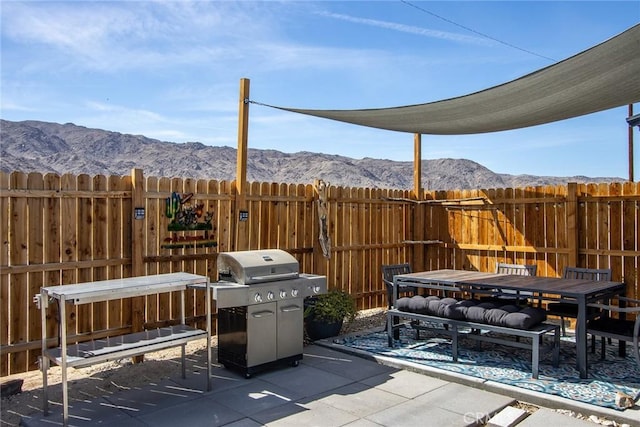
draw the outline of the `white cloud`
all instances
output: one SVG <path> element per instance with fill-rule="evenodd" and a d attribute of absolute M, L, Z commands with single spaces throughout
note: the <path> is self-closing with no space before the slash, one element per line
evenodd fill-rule
<path fill-rule="evenodd" d="M 248 70 L 258 70 L 355 68 L 361 69 L 386 59 L 381 51 L 318 47 L 285 40 L 278 34 L 281 24 L 271 21 L 280 18 L 276 12 L 265 13 L 274 6 L 256 12 L 256 4 L 249 2 L 101 2 L 36 3 L 10 2 L 4 7 L 3 33 L 16 43 L 32 46 L 30 64 L 39 63 L 41 68 L 72 70 L 84 69 L 110 73 L 126 70 L 149 70 L 202 65 L 219 73 L 228 68 L 244 67 Z"/>
<path fill-rule="evenodd" d="M 17 112 L 37 112 L 37 109 L 29 106 L 23 105 L 21 103 L 10 100 L 3 99 L 2 104 L 2 112 L 12 111 Z"/>
<path fill-rule="evenodd" d="M 172 142 L 200 142 L 211 145 L 235 145 L 237 125 L 237 114 L 209 116 L 193 115 L 185 117 L 181 116 L 167 116 L 148 110 L 131 108 L 121 105 L 116 105 L 103 102 L 87 101 L 81 117 L 77 119 L 77 124 L 84 126 L 104 129 L 104 123 L 110 123 L 108 130 L 116 130 L 123 133 L 139 134 L 151 138 Z"/>
<path fill-rule="evenodd" d="M 464 43 L 470 43 L 480 45 L 494 45 L 495 43 L 484 38 L 469 36 L 461 34 L 442 31 L 391 22 L 372 19 L 355 17 L 341 14 L 325 12 L 320 12 L 317 14 L 335 19 L 371 26 L 427 37 Z"/>
<path fill-rule="evenodd" d="M 10 2 L 3 5 L 3 33 L 15 43 L 53 49 L 62 62 L 88 69 L 108 71 L 113 70 L 200 63 L 233 56 L 234 52 L 238 52 L 238 40 L 247 36 L 236 30 L 249 22 L 249 17 L 238 11 L 233 15 L 226 14 L 225 10 L 232 9 L 231 3 L 223 2 L 93 2 L 89 3 L 77 2 L 58 3 L 36 2 Z"/>

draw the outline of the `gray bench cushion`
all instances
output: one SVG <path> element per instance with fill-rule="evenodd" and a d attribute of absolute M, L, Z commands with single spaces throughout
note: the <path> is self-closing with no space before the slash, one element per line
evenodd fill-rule
<path fill-rule="evenodd" d="M 528 307 L 523 308 L 513 305 L 505 305 L 499 306 L 494 302 L 482 302 L 475 300 L 457 300 L 453 298 L 440 298 L 436 296 L 425 297 L 419 295 L 411 297 L 404 297 L 396 300 L 396 307 L 399 311 L 430 315 L 457 320 L 461 320 L 519 329 L 530 329 L 546 320 L 546 313 L 542 308 Z"/>
<path fill-rule="evenodd" d="M 535 307 L 526 307 L 517 312 L 511 313 L 505 316 L 505 326 L 513 328 L 524 329 L 530 329 L 536 325 L 543 322 L 547 319 L 546 313 L 543 309 Z"/>

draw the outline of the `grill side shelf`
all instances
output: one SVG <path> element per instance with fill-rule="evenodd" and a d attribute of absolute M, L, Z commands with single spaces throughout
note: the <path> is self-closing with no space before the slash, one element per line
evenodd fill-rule
<path fill-rule="evenodd" d="M 242 285 L 230 282 L 213 282 L 211 285 L 212 293 L 212 297 L 216 302 L 217 308 L 225 308 L 243 306 L 249 305 L 249 290 L 250 286 L 246 285 Z"/>

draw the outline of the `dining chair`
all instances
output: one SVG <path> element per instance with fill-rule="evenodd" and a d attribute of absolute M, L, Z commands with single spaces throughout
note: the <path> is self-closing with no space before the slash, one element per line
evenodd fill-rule
<path fill-rule="evenodd" d="M 413 273 L 409 263 L 401 263 L 403 264 L 382 265 L 382 278 L 387 290 L 387 296 L 388 308 L 392 308 L 393 302 L 393 291 L 394 287 L 393 278 L 397 275 Z M 417 294 L 417 288 L 409 286 L 400 286 L 398 289 L 398 296 L 408 294 L 412 296 Z"/>
<path fill-rule="evenodd" d="M 563 278 L 570 279 L 583 279 L 601 281 L 611 281 L 611 269 L 594 269 L 574 267 L 565 267 L 563 271 Z M 565 318 L 577 318 L 578 312 L 577 304 L 562 302 L 550 302 L 547 307 L 547 314 L 560 317 L 561 323 L 562 335 L 566 336 Z M 598 310 L 589 306 L 587 314 L 588 316 L 592 316 L 599 311 Z"/>
<path fill-rule="evenodd" d="M 409 263 L 404 263 L 400 264 L 381 265 L 382 274 L 382 278 L 387 290 L 387 296 L 388 308 L 391 309 L 393 305 L 394 276 L 404 274 L 413 273 Z M 412 296 L 417 295 L 417 288 L 409 286 L 400 286 L 398 289 L 398 297 L 408 295 Z M 394 330 L 394 337 L 399 339 L 399 330 Z M 385 332 L 387 328 L 387 323 L 385 323 Z M 419 334 L 417 330 L 415 334 Z"/>
<path fill-rule="evenodd" d="M 592 352 L 595 352 L 596 335 L 601 337 L 601 359 L 605 358 L 606 343 L 604 338 L 611 339 L 616 339 L 625 343 L 632 342 L 632 352 L 640 369 L 640 300 L 624 297 L 618 297 L 618 305 L 593 303 L 588 305 L 591 308 L 598 310 L 603 310 L 603 315 L 587 322 L 587 334 L 592 334 Z M 620 356 L 624 356 L 625 345 L 620 346 Z M 633 314 L 632 319 L 627 318 L 629 314 Z M 614 313 L 618 317 L 613 317 Z"/>
<path fill-rule="evenodd" d="M 506 289 L 494 289 L 491 296 L 480 298 L 484 301 L 490 301 L 505 304 L 512 304 L 517 305 L 528 302 L 528 298 L 534 294 L 530 292 L 523 292 Z M 501 274 L 506 274 L 526 276 L 535 276 L 537 273 L 537 265 L 533 264 L 513 264 L 498 262 L 496 266 L 496 273 Z"/>

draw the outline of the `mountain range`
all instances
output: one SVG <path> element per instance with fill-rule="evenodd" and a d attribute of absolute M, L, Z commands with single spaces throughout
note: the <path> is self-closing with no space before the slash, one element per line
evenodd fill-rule
<path fill-rule="evenodd" d="M 169 177 L 186 177 L 200 179 L 235 180 L 237 149 L 226 146 L 208 146 L 198 142 L 179 143 L 167 142 L 141 136 L 83 127 L 70 123 L 62 124 L 38 121 L 14 121 L 0 120 L 0 169 L 6 172 L 15 171 L 64 174 L 115 175 L 129 175 L 132 168 L 141 168 L 146 176 Z M 287 153 L 274 150 L 250 149 L 248 150 L 247 181 L 307 184 L 319 178 L 332 185 L 353 187 L 407 189 L 413 188 L 413 163 L 371 158 L 356 159 L 337 155 L 307 152 Z M 518 187 L 563 184 L 567 182 L 601 182 L 624 181 L 616 177 L 592 177 L 580 176 L 562 177 L 498 174 L 471 160 L 445 158 L 422 161 L 423 187 L 430 190 L 439 190 Z"/>

